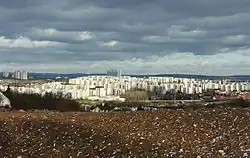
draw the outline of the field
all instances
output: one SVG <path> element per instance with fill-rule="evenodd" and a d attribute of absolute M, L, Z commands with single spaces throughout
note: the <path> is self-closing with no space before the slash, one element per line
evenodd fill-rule
<path fill-rule="evenodd" d="M 48 158 L 65 157 L 138 157 L 234 157 L 250 157 L 250 108 L 211 108 L 194 110 L 188 109 L 155 111 L 104 113 L 83 113 L 31 112 L 22 112 L 0 113 L 0 157 L 40 157 Z"/>

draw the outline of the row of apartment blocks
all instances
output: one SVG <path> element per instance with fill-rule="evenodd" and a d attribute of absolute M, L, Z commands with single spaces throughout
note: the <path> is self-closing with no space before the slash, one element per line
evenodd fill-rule
<path fill-rule="evenodd" d="M 110 101 L 114 100 L 123 101 L 126 99 L 118 97 L 120 94 L 125 92 L 126 91 L 121 91 L 110 88 L 105 89 L 102 87 L 92 87 L 84 85 L 74 85 L 66 84 L 62 82 L 49 82 L 51 83 L 39 84 L 31 84 L 24 86 L 11 86 L 10 88 L 11 90 L 16 92 L 23 93 L 34 94 L 34 93 L 43 95 L 47 93 L 61 93 L 64 95 L 69 95 L 74 99 L 82 99 L 99 100 L 103 100 Z M 0 91 L 6 91 L 8 87 L 9 86 L 4 85 L 0 85 Z"/>
<path fill-rule="evenodd" d="M 7 78 L 12 78 L 20 80 L 27 80 L 28 78 L 28 72 L 26 71 L 16 71 L 14 72 L 2 72 L 0 73 L 0 77 Z"/>
<path fill-rule="evenodd" d="M 71 79 L 70 78 L 68 83 L 58 82 L 53 82 L 42 84 L 30 84 L 25 86 L 13 87 L 9 87 L 13 90 L 23 93 L 33 93 L 44 94 L 48 92 L 56 93 L 61 92 L 64 94 L 70 94 L 73 99 L 78 99 L 111 100 L 125 100 L 119 97 L 123 93 L 134 88 L 140 89 L 144 89 L 150 91 L 157 89 L 162 90 L 162 93 L 166 93 L 167 91 L 176 90 L 189 94 L 198 93 L 202 93 L 208 89 L 218 89 L 222 92 L 227 92 L 238 91 L 238 92 L 250 90 L 250 84 L 247 82 L 231 82 L 227 80 L 216 80 L 218 81 L 210 80 L 201 80 L 185 78 L 161 77 L 140 78 L 125 76 L 120 77 L 104 76 L 88 76 L 86 77 L 82 77 Z M 8 86 L 0 86 L 0 90 L 6 90 Z"/>
<path fill-rule="evenodd" d="M 209 89 L 214 89 L 219 90 L 223 92 L 227 92 L 238 91 L 238 92 L 245 91 L 250 91 L 250 84 L 247 82 L 231 82 L 228 80 L 204 80 L 189 78 L 185 78 L 163 77 L 158 77 L 140 78 L 125 76 L 120 78 L 108 76 L 90 76 L 88 77 L 82 77 L 73 79 L 69 79 L 69 84 L 78 85 L 90 86 L 92 88 L 98 87 L 102 87 L 105 89 L 110 88 L 115 90 L 119 90 L 122 92 L 135 88 L 149 90 L 147 91 L 152 91 L 156 88 L 161 89 L 163 93 L 166 93 L 167 91 L 174 90 L 189 94 L 198 93 L 202 93 Z"/>

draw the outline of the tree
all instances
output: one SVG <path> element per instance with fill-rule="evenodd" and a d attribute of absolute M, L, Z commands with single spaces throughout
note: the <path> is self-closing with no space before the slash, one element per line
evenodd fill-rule
<path fill-rule="evenodd" d="M 27 94 L 14 92 L 8 93 L 10 92 L 5 92 L 6 97 L 7 97 L 10 99 L 12 106 L 13 109 L 17 109 L 17 110 L 21 109 L 26 110 L 41 109 L 61 111 L 80 111 L 81 109 L 80 105 L 77 101 L 73 100 L 66 95 L 64 95 L 61 93 L 47 93 L 43 96 L 39 94 Z M 7 96 L 10 95 L 11 97 Z"/>
<path fill-rule="evenodd" d="M 145 91 L 139 90 L 134 90 L 136 91 L 130 90 L 132 91 L 128 91 L 122 94 L 121 97 L 125 98 L 126 100 L 133 101 L 144 100 L 148 100 L 150 96 L 148 92 L 144 90 Z"/>
<path fill-rule="evenodd" d="M 250 107 L 250 104 L 248 100 L 240 98 L 241 99 L 236 99 L 230 102 L 229 105 L 233 106 L 242 107 Z"/>

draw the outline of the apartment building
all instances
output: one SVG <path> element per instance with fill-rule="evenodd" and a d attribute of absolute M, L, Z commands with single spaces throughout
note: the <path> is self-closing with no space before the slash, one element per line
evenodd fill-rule
<path fill-rule="evenodd" d="M 154 91 L 155 89 L 162 90 L 163 94 L 169 91 L 175 90 L 176 91 L 180 91 L 187 94 L 192 94 L 196 93 L 200 94 L 209 89 L 219 90 L 226 93 L 231 92 L 235 92 L 250 91 L 250 84 L 247 82 L 231 82 L 227 80 L 204 80 L 189 78 L 158 77 L 140 78 L 125 76 L 118 77 L 112 76 L 87 76 L 83 77 L 69 79 L 69 83 L 55 82 L 47 83 L 39 85 L 40 84 L 31 84 L 26 86 L 20 87 L 11 87 L 11 89 L 22 93 L 35 93 L 44 94 L 47 92 L 57 93 L 60 92 L 64 94 L 70 94 L 73 99 L 90 99 L 88 98 L 96 99 L 98 98 L 103 100 L 108 99 L 122 99 L 118 97 L 123 93 L 129 90 L 136 89 L 144 89 L 150 91 Z M 0 90 L 6 90 L 7 86 L 0 86 Z"/>

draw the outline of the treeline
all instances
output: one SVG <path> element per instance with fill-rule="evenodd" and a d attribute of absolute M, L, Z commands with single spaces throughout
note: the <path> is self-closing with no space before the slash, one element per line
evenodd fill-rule
<path fill-rule="evenodd" d="M 164 92 L 160 89 L 154 89 L 154 90 L 150 92 L 142 89 L 134 89 L 129 91 L 128 91 L 122 94 L 121 97 L 125 98 L 128 101 L 148 100 L 174 100 L 172 99 L 181 100 L 199 100 L 200 98 L 199 94 L 187 94 L 183 93 L 180 91 L 175 92 L 173 91 L 168 91 Z"/>
<path fill-rule="evenodd" d="M 149 100 L 151 95 L 149 94 L 151 93 L 142 89 L 134 89 L 132 90 L 124 92 L 126 93 L 121 94 L 120 98 L 121 97 L 124 98 L 129 101 L 133 101 L 144 100 Z"/>
<path fill-rule="evenodd" d="M 179 100 L 199 100 L 200 98 L 199 94 L 187 94 L 183 93 L 180 91 L 174 92 L 168 91 L 164 94 L 162 94 L 157 97 L 161 100 L 170 100 L 174 99 Z"/>
<path fill-rule="evenodd" d="M 250 103 L 249 100 L 245 99 L 240 99 L 242 98 L 238 99 L 232 100 L 228 103 L 229 106 L 240 107 L 250 107 Z"/>
<path fill-rule="evenodd" d="M 14 92 L 10 91 L 3 92 L 3 94 L 11 101 L 11 105 L 13 110 L 39 110 L 51 110 L 64 112 L 69 111 L 80 111 L 81 107 L 79 103 L 71 99 L 71 97 L 67 95 L 63 95 L 62 93 L 57 93 L 55 94 L 51 93 L 47 93 L 43 96 L 38 94 L 27 94 Z"/>
<path fill-rule="evenodd" d="M 249 100 L 245 99 L 237 99 L 233 100 L 230 100 L 225 103 L 217 104 L 215 104 L 211 103 L 206 106 L 206 107 L 210 108 L 221 107 L 235 107 L 248 108 L 250 107 L 250 103 Z"/>

